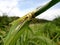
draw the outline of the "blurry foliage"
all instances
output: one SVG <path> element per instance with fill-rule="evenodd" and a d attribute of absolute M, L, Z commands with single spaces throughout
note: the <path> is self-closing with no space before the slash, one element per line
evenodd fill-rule
<path fill-rule="evenodd" d="M 0 36 L 1 34 L 4 35 L 7 31 L 8 33 L 8 29 L 9 29 L 11 25 L 8 23 L 10 23 L 14 20 L 18 19 L 20 17 L 14 17 L 16 16 L 12 17 L 8 17 L 7 15 L 2 15 L 4 16 L 0 16 Z"/>
<path fill-rule="evenodd" d="M 56 43 L 60 45 L 60 17 L 56 18 L 54 20 L 50 21 L 42 19 L 33 19 L 31 22 L 30 26 L 36 36 L 43 36 L 50 39 Z"/>
<path fill-rule="evenodd" d="M 38 44 L 46 45 L 41 42 L 42 41 L 46 40 L 45 41 L 49 43 L 51 43 L 49 44 L 51 45 L 51 44 L 52 43 L 47 41 L 49 41 L 51 40 L 55 42 L 60 45 L 60 17 L 57 18 L 52 21 L 50 21 L 42 19 L 39 19 L 35 18 L 31 20 L 33 21 L 31 21 L 29 26 L 32 30 L 34 34 L 32 34 L 32 33 L 28 31 L 28 35 L 26 31 L 23 33 L 17 43 L 17 45 L 20 41 L 21 45 L 25 45 L 23 44 L 28 43 L 30 45 L 38 45 L 36 44 L 40 45 Z M 5 15 L 6 16 L 0 16 L 0 44 L 2 41 L 1 37 L 2 39 L 2 35 L 4 37 L 9 30 L 10 26 L 11 26 L 10 23 L 14 20 L 18 19 L 20 17 L 9 17 Z M 27 42 L 25 38 L 29 38 L 27 40 Z M 26 37 L 27 36 L 29 37 Z M 49 40 L 47 40 L 47 39 L 48 39 Z M 46 44 L 47 44 L 48 43 L 46 43 Z M 45 42 L 44 42 L 44 43 L 45 43 Z"/>

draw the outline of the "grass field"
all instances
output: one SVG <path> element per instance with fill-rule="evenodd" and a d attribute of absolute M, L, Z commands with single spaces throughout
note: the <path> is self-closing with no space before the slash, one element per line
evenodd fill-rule
<path fill-rule="evenodd" d="M 49 21 L 41 19 L 33 19 L 30 23 L 28 29 L 25 27 L 25 29 L 23 30 L 25 30 L 23 34 L 21 35 L 20 39 L 17 40 L 16 45 L 60 45 L 60 17 L 53 20 L 54 21 Z M 5 37 L 7 35 L 8 31 L 5 31 L 11 26 L 6 24 L 5 25 L 3 23 L 1 27 L 0 25 L 0 29 L 4 29 L 6 30 L 0 30 L 0 44 L 2 44 L 3 43 L 2 38 L 3 37 Z M 16 20 L 14 19 L 12 18 L 12 20 Z M 4 28 L 3 26 L 4 26 L 6 27 Z M 6 22 L 7 24 L 7 21 L 5 21 Z M 9 17 L 9 19 L 10 19 L 10 18 Z M 7 19 L 6 18 L 6 20 L 7 20 Z M 1 22 L 0 21 L 0 23 L 1 23 Z M 8 23 L 8 24 L 9 24 L 10 23 Z"/>

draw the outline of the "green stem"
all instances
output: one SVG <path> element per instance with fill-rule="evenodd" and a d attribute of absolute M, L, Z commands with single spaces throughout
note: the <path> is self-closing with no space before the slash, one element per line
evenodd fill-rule
<path fill-rule="evenodd" d="M 35 12 L 34 17 L 35 17 L 42 13 L 54 5 L 60 1 L 58 0 L 53 0 L 49 2 L 41 8 L 40 8 Z"/>

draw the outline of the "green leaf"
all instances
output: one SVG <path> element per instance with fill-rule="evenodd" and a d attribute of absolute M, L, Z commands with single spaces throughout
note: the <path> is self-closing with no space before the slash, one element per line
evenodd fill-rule
<path fill-rule="evenodd" d="M 4 43 L 5 45 L 9 45 L 12 40 L 13 40 L 15 36 L 19 31 L 23 26 L 24 28 L 25 23 L 29 21 L 27 20 L 23 21 L 23 20 L 20 22 L 21 19 L 19 19 L 14 22 L 13 23 L 12 27 L 11 27 L 9 32 L 6 38 L 5 39 Z M 22 31 L 23 31 L 23 30 L 22 29 Z"/>
<path fill-rule="evenodd" d="M 29 29 L 27 27 L 29 24 L 29 22 L 27 21 L 22 28 L 18 29 L 21 31 L 18 31 L 14 38 L 10 43 L 10 45 L 14 45 L 15 42 L 16 44 L 16 42 L 24 32 L 24 31 Z"/>

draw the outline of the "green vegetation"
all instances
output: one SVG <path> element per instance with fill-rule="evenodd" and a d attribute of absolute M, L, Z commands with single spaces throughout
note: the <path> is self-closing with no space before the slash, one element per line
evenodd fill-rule
<path fill-rule="evenodd" d="M 36 19 L 37 18 L 34 19 L 29 23 L 30 30 L 32 30 L 32 31 L 29 31 L 29 29 L 26 29 L 26 27 L 25 28 L 26 30 L 24 31 L 24 33 L 21 35 L 20 39 L 18 39 L 16 45 L 47 45 L 48 43 L 49 45 L 56 45 L 57 44 L 57 45 L 60 45 L 60 17 L 55 19 L 53 21 L 44 20 L 44 19 Z M 2 37 L 5 37 L 7 32 L 8 33 L 9 30 L 7 29 L 11 27 L 11 25 L 8 24 L 14 20 L 18 19 L 19 17 L 8 17 L 8 16 L 4 16 L 0 18 L 1 20 L 4 20 L 0 22 L 1 25 L 0 25 L 0 28 L 1 30 L 0 30 L 0 38 L 1 38 L 1 35 Z M 2 42 L 2 39 L 0 39 L 0 44 L 3 44 L 1 43 Z M 3 23 L 3 22 L 6 22 L 6 23 Z M 3 29 L 5 29 L 4 31 Z M 5 26 L 7 26 L 5 27 Z M 2 25 L 2 26 L 1 26 Z M 4 27 L 3 26 L 4 26 Z M 8 31 L 7 31 L 8 30 Z"/>
<path fill-rule="evenodd" d="M 7 28 L 6 27 L 10 28 L 7 26 L 11 25 L 8 23 L 10 23 L 14 20 L 18 19 L 20 17 L 12 17 L 4 16 L 0 16 L 0 30 L 8 31 L 6 30 Z M 6 28 L 6 29 L 5 30 L 5 28 Z"/>
<path fill-rule="evenodd" d="M 0 42 L 1 44 L 1 39 L 2 35 L 4 38 L 5 36 L 9 31 L 8 29 L 12 26 L 11 25 L 10 23 L 15 20 L 19 18 L 20 17 L 9 17 L 5 15 L 6 16 L 2 15 L 4 16 L 0 16 Z"/>
<path fill-rule="evenodd" d="M 6 22 L 3 21 L 4 23 L 2 23 L 8 25 L 8 27 L 5 28 L 8 28 L 8 30 L 6 29 L 6 30 L 4 29 L 2 32 L 4 32 L 4 36 L 3 35 L 0 35 L 0 42 L 2 43 L 0 45 L 60 45 L 60 25 L 59 26 L 60 18 L 58 18 L 52 21 L 47 21 L 47 20 L 40 20 L 40 22 L 38 23 L 35 22 L 35 20 L 38 22 L 36 19 L 34 19 L 37 16 L 45 11 L 60 1 L 60 0 L 57 0 L 55 1 L 55 0 L 52 0 L 45 5 L 42 8 L 39 8 L 25 15 L 26 15 L 20 18 L 18 18 L 18 19 L 13 21 L 13 22 L 10 23 L 10 24 L 6 24 Z M 2 27 L 6 27 L 1 25 Z M 9 21 L 6 20 L 8 23 Z M 5 31 L 8 31 L 5 33 Z M 5 18 L 6 19 L 6 18 Z M 35 22 L 35 23 L 34 22 Z M 9 27 L 9 28 L 8 28 Z"/>

